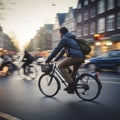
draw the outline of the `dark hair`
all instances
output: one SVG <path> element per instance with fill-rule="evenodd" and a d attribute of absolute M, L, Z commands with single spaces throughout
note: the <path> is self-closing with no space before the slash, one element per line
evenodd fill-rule
<path fill-rule="evenodd" d="M 25 53 L 27 53 L 26 49 L 24 52 Z"/>
<path fill-rule="evenodd" d="M 61 27 L 59 30 L 61 34 L 62 32 L 63 36 L 64 34 L 68 33 L 68 29 L 66 27 Z"/>

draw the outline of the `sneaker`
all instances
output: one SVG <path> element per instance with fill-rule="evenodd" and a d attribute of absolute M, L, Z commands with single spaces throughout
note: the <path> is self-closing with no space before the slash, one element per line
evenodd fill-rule
<path fill-rule="evenodd" d="M 67 84 L 69 85 L 65 88 L 63 89 L 66 91 L 68 91 L 72 86 L 72 84 Z"/>
<path fill-rule="evenodd" d="M 65 88 L 63 89 L 69 93 L 73 94 L 74 92 L 74 88 L 75 90 L 74 85 L 75 84 L 70 84 Z"/>

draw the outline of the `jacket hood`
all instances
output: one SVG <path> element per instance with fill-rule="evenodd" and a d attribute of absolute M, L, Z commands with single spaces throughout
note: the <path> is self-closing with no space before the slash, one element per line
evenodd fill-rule
<path fill-rule="evenodd" d="M 74 39 L 76 38 L 75 35 L 74 35 L 70 33 L 66 33 L 64 36 L 69 38 Z"/>

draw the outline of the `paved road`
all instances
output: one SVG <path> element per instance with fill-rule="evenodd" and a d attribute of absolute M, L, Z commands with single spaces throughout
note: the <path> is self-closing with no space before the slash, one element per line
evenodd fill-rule
<path fill-rule="evenodd" d="M 0 120 L 52 120 L 102 120 L 120 120 L 120 114 L 119 116 L 120 108 L 120 76 L 114 73 L 102 73 L 100 76 L 101 79 L 103 84 L 103 88 L 101 93 L 100 95 L 95 101 L 89 102 L 84 101 L 78 98 L 75 94 L 73 95 L 67 94 L 65 91 L 61 90 L 60 91 L 54 98 L 48 98 L 42 95 L 39 90 L 38 87 L 37 82 L 38 84 L 38 77 L 35 81 L 23 80 L 16 74 L 15 75 L 10 77 L 11 78 L 0 79 Z"/>

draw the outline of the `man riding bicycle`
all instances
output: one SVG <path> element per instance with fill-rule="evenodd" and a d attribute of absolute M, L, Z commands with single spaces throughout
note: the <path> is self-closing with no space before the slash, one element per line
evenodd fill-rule
<path fill-rule="evenodd" d="M 24 70 L 24 74 L 27 75 L 29 72 L 29 68 L 28 71 L 26 71 L 27 69 L 26 70 L 27 66 L 28 66 L 34 61 L 34 57 L 26 51 L 24 51 L 24 55 L 22 61 L 23 62 L 25 63 L 22 65 L 22 66 Z"/>
<path fill-rule="evenodd" d="M 61 73 L 64 78 L 68 83 L 68 87 L 63 90 L 65 90 L 69 93 L 74 93 L 74 82 L 73 77 L 69 74 L 68 69 L 71 66 L 73 66 L 74 70 L 78 69 L 80 65 L 84 60 L 85 56 L 83 54 L 80 49 L 80 47 L 76 41 L 74 40 L 75 38 L 76 37 L 67 31 L 69 30 L 65 27 L 61 27 L 59 31 L 60 33 L 61 40 L 57 46 L 53 51 L 49 57 L 47 58 L 46 63 L 48 63 L 55 57 L 57 57 L 55 56 L 59 54 L 58 53 L 62 51 L 61 56 L 65 53 L 66 53 L 67 57 L 60 62 L 58 66 L 59 70 L 60 68 Z"/>

